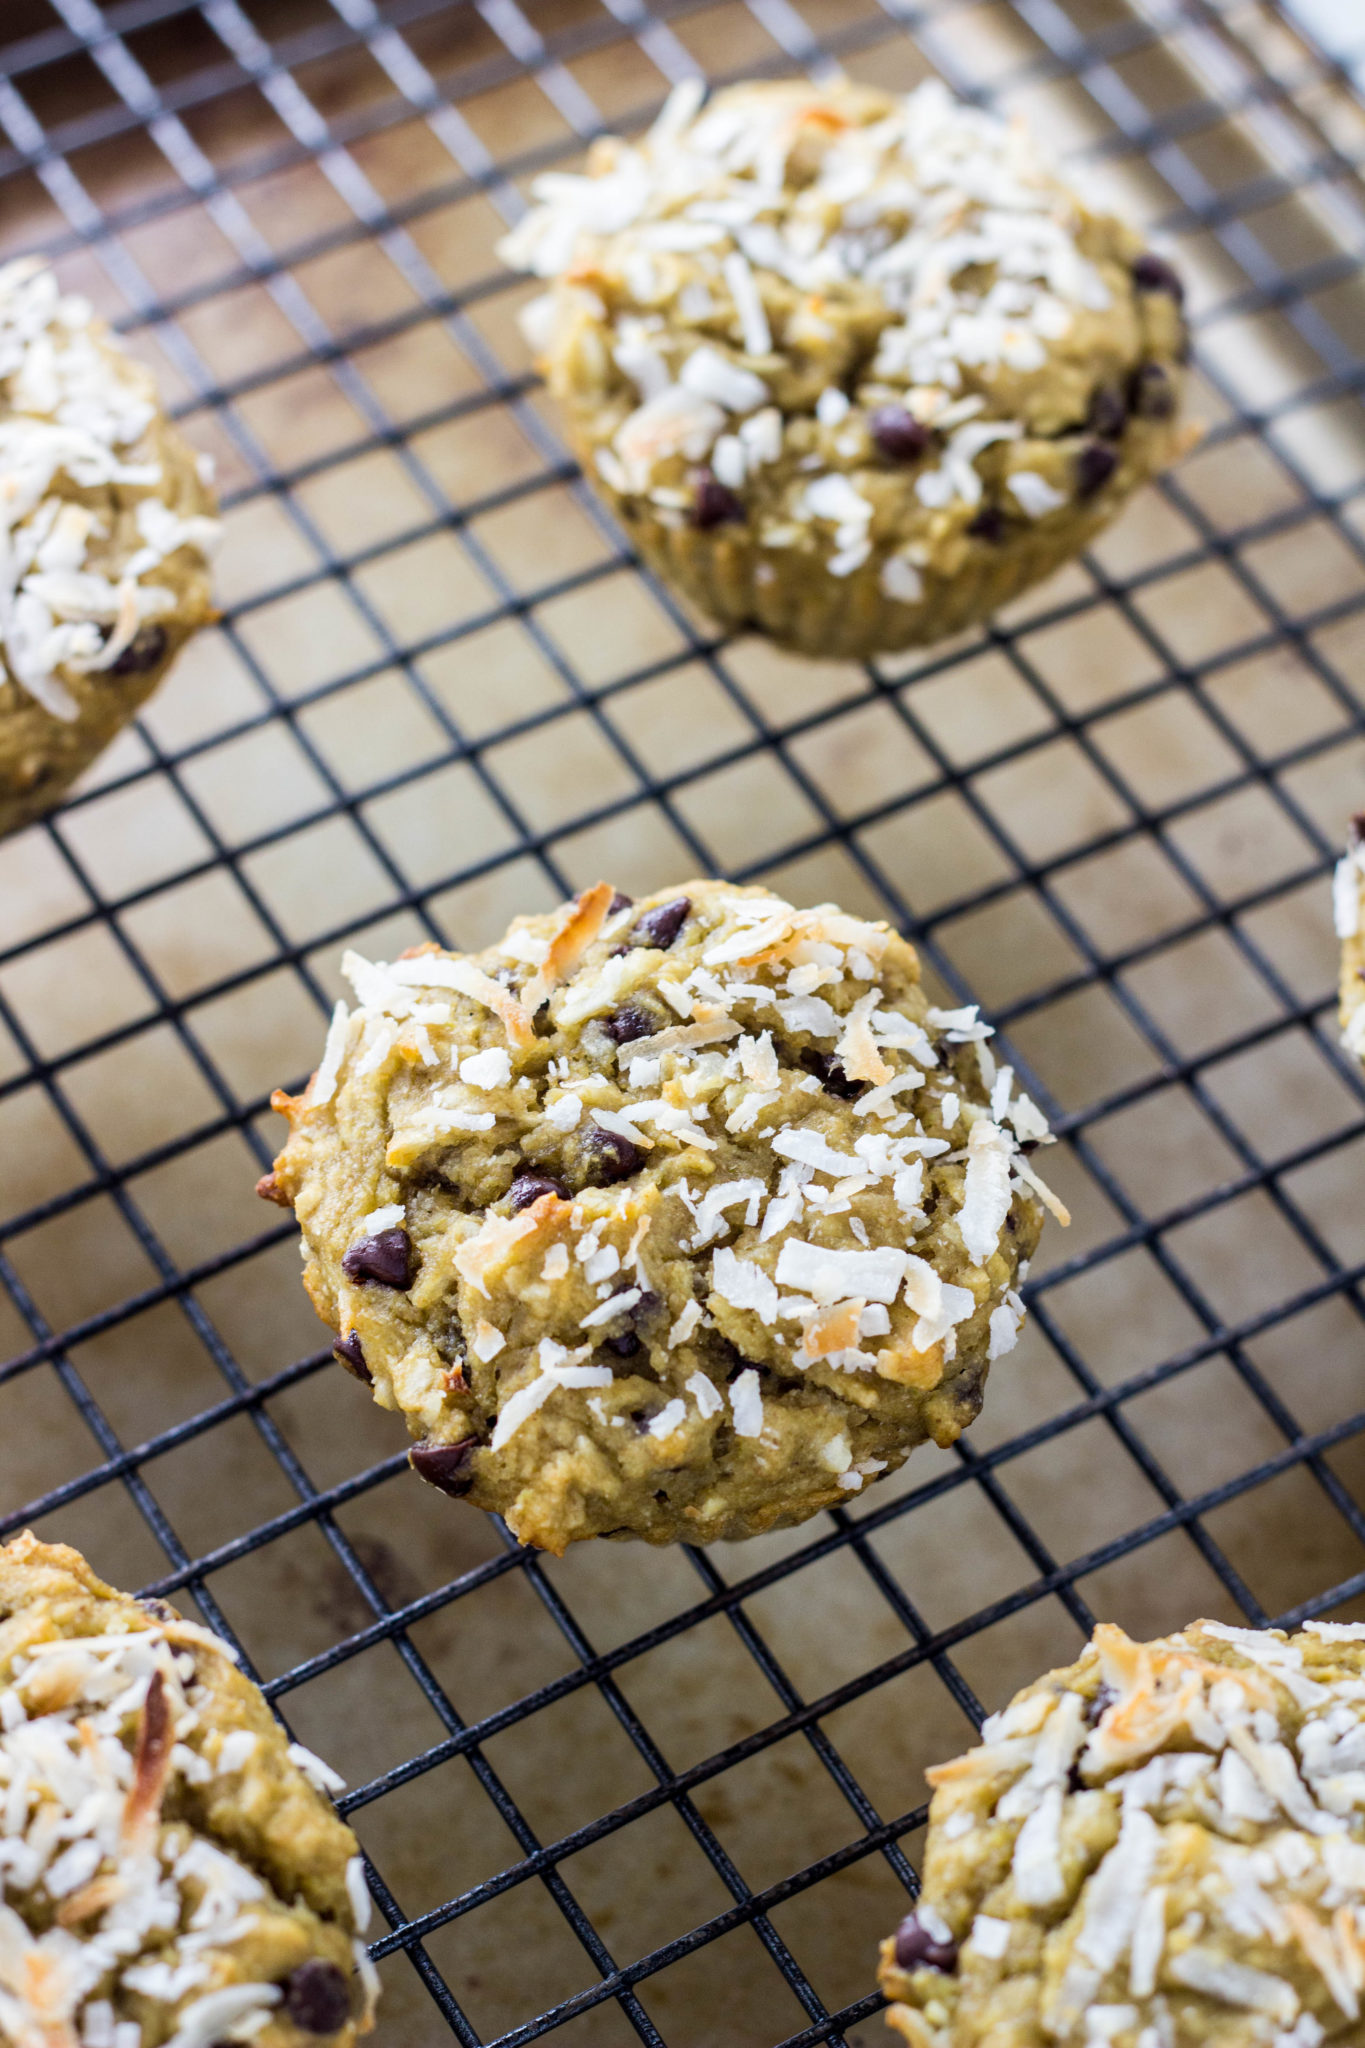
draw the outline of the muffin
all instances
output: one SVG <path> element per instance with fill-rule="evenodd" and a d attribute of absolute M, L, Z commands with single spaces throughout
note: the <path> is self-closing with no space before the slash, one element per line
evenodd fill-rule
<path fill-rule="evenodd" d="M 376 1976 L 359 1938 L 370 1903 L 356 1841 L 321 1788 L 341 1781 L 284 1733 L 223 1642 L 161 1601 L 137 1601 L 104 1585 L 77 1551 L 24 1535 L 0 1550 L 0 2040 L 21 2048 L 197 2048 L 249 2039 L 260 2048 L 349 2048 L 371 2026 Z"/>
<path fill-rule="evenodd" d="M 474 957 L 423 947 L 388 966 L 346 956 L 358 1007 L 337 1006 L 319 1068 L 300 1097 L 275 1096 L 292 1132 L 260 1192 L 294 1209 L 303 1232 L 304 1282 L 344 1364 L 421 1439 L 411 1463 L 430 1483 L 503 1515 L 519 1540 L 555 1551 L 591 1535 L 700 1542 L 758 1534 L 851 1498 L 927 1438 L 949 1445 L 979 1411 L 989 1361 L 1013 1348 L 1023 1311 L 1018 1293 L 1049 1196 L 1026 1155 L 1047 1135 L 1043 1116 L 994 1057 L 974 1008 L 939 1010 L 925 997 L 913 948 L 889 929 L 826 906 L 801 911 L 764 890 L 702 880 L 635 902 L 600 883 L 552 915 L 517 918 L 501 943 Z"/>
<path fill-rule="evenodd" d="M 935 1770 L 920 1901 L 882 1948 L 881 1985 L 893 2003 L 887 2019 L 913 2048 L 1022 2048 L 1047 2041 L 1125 2048 L 1314 2048 L 1326 2038 L 1359 2043 L 1365 1972 L 1365 1626 L 1310 1622 L 1296 1635 L 1198 1621 L 1173 1637 L 1139 1645 L 1110 1623 L 1100 1626 L 1076 1663 L 1029 1686 L 982 1728 L 983 1745 Z"/>
<path fill-rule="evenodd" d="M 1338 863 L 1333 876 L 1334 918 L 1337 935 L 1341 943 L 1339 1005 L 1342 1044 L 1358 1058 L 1365 1059 L 1365 813 L 1350 820 L 1346 853 Z"/>
<path fill-rule="evenodd" d="M 52 271 L 35 258 L 21 258 L 0 267 L 0 613 L 0 835 L 17 829 L 48 811 L 154 690 L 185 640 L 212 615 L 207 556 L 218 535 L 207 457 L 197 457 L 163 415 L 150 374 L 127 355 L 82 298 L 61 295 Z"/>
<path fill-rule="evenodd" d="M 1181 445 L 1176 416 L 1187 339 L 1178 274 L 1121 220 L 1093 212 L 1049 169 L 1023 127 L 957 103 L 936 80 L 903 97 L 846 82 L 739 85 L 702 107 L 702 87 L 684 82 L 638 146 L 608 138 L 592 147 L 586 175 L 545 174 L 532 187 L 538 203 L 499 246 L 504 261 L 552 282 L 522 316 L 581 463 L 649 564 L 727 628 L 752 627 L 805 655 L 858 657 L 936 640 L 979 621 L 1072 556 Z"/>

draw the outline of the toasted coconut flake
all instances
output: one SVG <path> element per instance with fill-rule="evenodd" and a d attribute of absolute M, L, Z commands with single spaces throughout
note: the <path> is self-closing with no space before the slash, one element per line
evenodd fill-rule
<path fill-rule="evenodd" d="M 122 1831 L 125 1842 L 134 1850 L 145 1848 L 154 1837 L 159 1823 L 161 1804 L 170 1772 L 173 1730 L 164 1677 L 160 1669 L 153 1673 L 145 1697 L 135 1750 L 133 1780 L 125 1805 Z"/>
<path fill-rule="evenodd" d="M 347 1041 L 349 1024 L 349 1011 L 345 1002 L 339 999 L 334 1007 L 326 1038 L 322 1059 L 305 1093 L 304 1100 L 308 1109 L 318 1108 L 329 1102 L 334 1094 Z"/>
<path fill-rule="evenodd" d="M 600 882 L 568 904 L 557 920 L 544 961 L 522 992 L 522 1003 L 532 1017 L 548 999 L 554 988 L 570 978 L 588 948 L 596 939 L 607 921 L 615 891 L 609 882 Z"/>
<path fill-rule="evenodd" d="M 1043 1907 L 1050 1906 L 1065 1896 L 1066 1884 L 1060 1861 L 1060 1827 L 1064 1792 L 1060 1784 L 1049 1787 L 1025 1822 L 1015 1842 L 1011 1867 L 1016 1893 L 1025 1904 Z"/>
<path fill-rule="evenodd" d="M 1257 1969 L 1221 1958 L 1207 1950 L 1192 1948 L 1181 1954 L 1168 1956 L 1164 1969 L 1178 1982 L 1234 2008 L 1266 2013 L 1281 2025 L 1291 2025 L 1299 2009 L 1299 1998 L 1288 1981 Z"/>
<path fill-rule="evenodd" d="M 1084 1921 L 1076 1943 L 1077 1949 L 1106 1976 L 1130 1947 L 1157 1858 L 1161 1833 L 1150 1815 L 1136 1806 L 1125 1813 L 1118 1841 L 1106 1855 L 1086 1888 Z"/>
<path fill-rule="evenodd" d="M 740 1258 L 728 1248 L 720 1248 L 713 1254 L 711 1281 L 714 1292 L 731 1306 L 757 1314 L 762 1322 L 771 1325 L 776 1321 L 778 1306 L 777 1288 L 767 1273 L 751 1261 Z"/>
<path fill-rule="evenodd" d="M 1150 1997 L 1155 1991 L 1166 1935 L 1166 1887 L 1158 1885 L 1149 1889 L 1140 1901 L 1132 1932 L 1130 1946 L 1129 1990 L 1132 1997 L 1139 1999 Z"/>
<path fill-rule="evenodd" d="M 534 1028 L 531 1014 L 509 990 L 474 966 L 472 962 L 460 956 L 437 953 L 418 953 L 394 963 L 391 972 L 400 981 L 418 986 L 448 987 L 491 1010 L 500 1018 L 510 1042 L 520 1050 L 534 1043 Z"/>
<path fill-rule="evenodd" d="M 870 1018 L 881 1002 L 881 988 L 873 988 L 860 998 L 849 1013 L 842 1033 L 836 1045 L 835 1056 L 851 1080 L 867 1082 L 879 1087 L 894 1080 L 894 1071 L 881 1056 L 871 1032 Z"/>
<path fill-rule="evenodd" d="M 804 1326 L 800 1356 L 810 1362 L 857 1346 L 862 1313 L 866 1305 L 864 1299 L 852 1298 L 818 1311 Z"/>
<path fill-rule="evenodd" d="M 983 1266 L 997 1251 L 1001 1233 L 1010 1208 L 1010 1171 L 1013 1149 L 1009 1136 L 987 1117 L 976 1120 L 969 1134 L 967 1164 L 962 1204 L 957 1218 L 966 1250 L 975 1263 Z"/>
<path fill-rule="evenodd" d="M 1051 1189 L 1033 1169 L 1030 1163 L 1020 1155 L 1015 1154 L 1012 1160 L 1012 1171 L 1035 1192 L 1063 1227 L 1069 1227 L 1071 1220 L 1070 1212 Z"/>
<path fill-rule="evenodd" d="M 559 1388 L 598 1388 L 611 1385 L 614 1377 L 609 1367 L 572 1363 L 544 1362 L 545 1346 L 542 1342 L 543 1369 L 537 1378 L 511 1395 L 501 1408 L 491 1442 L 491 1450 L 498 1451 Z M 582 1353 L 560 1354 L 569 1361 L 581 1357 Z M 561 1347 L 551 1346 L 552 1351 L 560 1351 Z"/>
<path fill-rule="evenodd" d="M 1333 1937 L 1333 1930 L 1323 1924 L 1308 1906 L 1299 1901 L 1291 1900 L 1284 1904 L 1284 1916 L 1298 1945 L 1309 1962 L 1322 1978 L 1334 2000 L 1347 2018 L 1354 2021 L 1359 2018 L 1360 2004 L 1356 1986 L 1352 1981 L 1349 1964 L 1339 1952 Z"/>
<path fill-rule="evenodd" d="M 741 1035 L 743 1026 L 720 1010 L 703 1011 L 695 1022 L 669 1027 L 643 1038 L 628 1041 L 617 1048 L 617 1064 L 628 1066 L 633 1060 L 653 1058 L 668 1053 L 678 1053 L 726 1042 Z"/>
<path fill-rule="evenodd" d="M 763 1409 L 758 1372 L 753 1369 L 747 1369 L 739 1374 L 730 1389 L 731 1408 L 736 1436 L 755 1438 L 761 1435 L 763 1424 Z"/>
<path fill-rule="evenodd" d="M 518 1214 L 509 1218 L 489 1217 L 475 1235 L 465 1240 L 456 1250 L 453 1261 L 460 1276 L 480 1293 L 488 1295 L 487 1280 L 509 1259 L 518 1244 L 545 1229 L 568 1206 L 551 1192 L 539 1197 Z"/>
<path fill-rule="evenodd" d="M 854 1297 L 891 1304 L 895 1300 L 906 1273 L 907 1255 L 892 1246 L 866 1250 L 830 1248 L 790 1239 L 780 1249 L 777 1271 L 778 1284 L 811 1295 L 824 1305 Z"/>

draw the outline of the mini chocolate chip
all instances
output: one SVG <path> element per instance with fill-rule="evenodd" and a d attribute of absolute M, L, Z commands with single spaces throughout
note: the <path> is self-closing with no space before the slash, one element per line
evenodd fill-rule
<path fill-rule="evenodd" d="M 634 945 L 668 950 L 673 945 L 692 908 L 691 900 L 685 896 L 646 911 L 632 929 L 631 938 Z"/>
<path fill-rule="evenodd" d="M 333 1355 L 358 1379 L 367 1384 L 373 1384 L 372 1376 L 365 1360 L 361 1341 L 357 1332 L 350 1331 L 337 1339 L 332 1346 Z"/>
<path fill-rule="evenodd" d="M 139 675 L 148 673 L 163 659 L 167 646 L 167 636 L 162 625 L 153 623 L 140 629 L 104 673 L 115 676 Z"/>
<path fill-rule="evenodd" d="M 321 2035 L 337 2034 L 346 2026 L 351 2018 L 351 1999 L 347 1979 L 335 1964 L 314 1957 L 291 1972 L 284 1986 L 284 2008 L 295 2025 L 305 2032 Z"/>
<path fill-rule="evenodd" d="M 871 416 L 869 423 L 872 438 L 879 451 L 892 460 L 900 462 L 913 462 L 921 456 L 932 438 L 929 428 L 903 407 L 895 405 L 879 407 Z"/>
<path fill-rule="evenodd" d="M 567 1187 L 555 1177 L 531 1173 L 518 1175 L 513 1181 L 509 1191 L 510 1210 L 514 1214 L 546 1194 L 552 1194 L 561 1200 L 568 1200 Z"/>
<path fill-rule="evenodd" d="M 1091 440 L 1082 447 L 1076 459 L 1076 479 L 1078 495 L 1083 500 L 1093 497 L 1111 477 L 1118 465 L 1118 456 L 1112 447 L 1098 440 Z"/>
<path fill-rule="evenodd" d="M 659 1019 L 641 1004 L 632 1002 L 601 1018 L 603 1031 L 618 1045 L 652 1035 L 659 1026 Z"/>
<path fill-rule="evenodd" d="M 1132 278 L 1140 291 L 1165 293 L 1175 299 L 1178 304 L 1184 304 L 1185 288 L 1182 278 L 1172 265 L 1154 252 L 1148 251 L 1138 256 L 1132 267 Z"/>
<path fill-rule="evenodd" d="M 460 1497 L 467 1491 L 474 1475 L 468 1470 L 474 1451 L 478 1448 L 477 1439 L 472 1437 L 453 1444 L 418 1444 L 409 1451 L 409 1461 L 412 1468 L 421 1479 L 452 1497 Z"/>
<path fill-rule="evenodd" d="M 632 906 L 634 899 L 620 890 L 616 890 L 608 907 L 608 916 L 614 916 L 624 909 Z"/>
<path fill-rule="evenodd" d="M 631 1321 L 637 1324 L 648 1319 L 657 1312 L 661 1305 L 660 1297 L 654 1291 L 646 1289 L 641 1292 L 640 1297 L 629 1311 Z"/>
<path fill-rule="evenodd" d="M 1086 1789 L 1080 1770 L 1079 1763 L 1074 1760 L 1068 1768 L 1067 1781 L 1067 1790 L 1074 1795 Z"/>
<path fill-rule="evenodd" d="M 613 1354 L 622 1358 L 634 1357 L 642 1348 L 641 1339 L 631 1330 L 617 1336 L 606 1339 L 603 1348 L 610 1350 Z"/>
<path fill-rule="evenodd" d="M 1095 1726 L 1118 1697 L 1116 1689 L 1107 1682 L 1101 1682 L 1095 1696 L 1085 1704 L 1084 1719 L 1088 1725 Z"/>
<path fill-rule="evenodd" d="M 407 1289 L 412 1278 L 412 1244 L 405 1228 L 394 1226 L 362 1239 L 349 1247 L 342 1257 L 342 1270 L 350 1280 L 371 1281 L 396 1289 Z"/>
<path fill-rule="evenodd" d="M 969 535 L 982 539 L 990 543 L 998 543 L 1005 537 L 1007 522 L 1004 513 L 995 506 L 987 505 L 970 521 L 966 529 Z"/>
<path fill-rule="evenodd" d="M 640 1147 L 619 1134 L 594 1125 L 581 1142 L 587 1184 L 605 1186 L 624 1180 L 638 1171 L 644 1160 L 644 1154 Z"/>
<path fill-rule="evenodd" d="M 1122 435 L 1126 423 L 1128 408 L 1123 392 L 1115 385 L 1100 385 L 1093 392 L 1087 413 L 1086 424 L 1091 432 L 1105 440 L 1118 440 Z"/>
<path fill-rule="evenodd" d="M 926 1967 L 942 1972 L 950 1972 L 955 1968 L 959 1945 L 954 1941 L 941 1942 L 929 1933 L 913 1911 L 902 1920 L 895 1936 L 895 1960 L 904 1971 Z"/>
<path fill-rule="evenodd" d="M 1163 367 L 1154 361 L 1140 364 L 1130 383 L 1130 397 L 1133 412 L 1137 417 L 1148 420 L 1165 420 L 1172 417 L 1176 408 L 1176 395 L 1170 379 Z"/>
<path fill-rule="evenodd" d="M 170 1604 L 156 1597 L 143 1597 L 138 1599 L 137 1604 L 146 1612 L 161 1622 L 169 1624 L 178 1623 L 183 1619 Z"/>
<path fill-rule="evenodd" d="M 831 1055 L 809 1048 L 800 1054 L 800 1064 L 808 1072 L 816 1076 L 826 1091 L 844 1100 L 856 1100 L 864 1090 L 865 1084 L 850 1079 L 841 1063 Z"/>
<path fill-rule="evenodd" d="M 746 517 L 744 505 L 733 491 L 721 483 L 708 470 L 699 477 L 695 486 L 693 513 L 693 523 L 699 529 L 708 530 L 725 523 L 743 522 Z"/>
<path fill-rule="evenodd" d="M 1353 850 L 1358 849 L 1365 840 L 1365 812 L 1352 815 L 1348 821 L 1347 834 L 1347 845 Z"/>

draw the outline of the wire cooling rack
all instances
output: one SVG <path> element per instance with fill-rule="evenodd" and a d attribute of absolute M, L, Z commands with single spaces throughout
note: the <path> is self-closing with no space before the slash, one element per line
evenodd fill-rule
<path fill-rule="evenodd" d="M 1364 121 L 1344 73 L 1265 6 L 1192 0 L 477 0 L 8 0 L 0 52 L 0 244 L 48 248 L 155 365 L 188 433 L 218 458 L 226 509 L 222 618 L 63 812 L 0 852 L 0 1525 L 78 1542 L 110 1578 L 182 1595 L 235 1642 L 293 1728 L 343 1768 L 382 1915 L 383 2039 L 764 2045 L 878 2040 L 873 1944 L 914 1891 L 924 1766 L 1105 1614 L 1148 1633 L 1202 1612 L 1254 1621 L 1365 1613 L 1361 1078 L 1335 1047 L 1326 869 L 1364 787 L 1361 373 Z M 313 1063 L 344 944 L 378 954 L 427 936 L 469 946 L 604 873 L 635 891 L 715 870 L 895 919 L 916 936 L 935 986 L 986 1003 L 1061 1137 L 1048 1169 L 1077 1217 L 1036 1265 L 1028 1330 L 968 1439 L 797 1532 L 711 1553 L 599 1545 L 545 1560 L 408 1476 L 401 1431 L 331 1366 L 301 1299 L 292 1230 L 249 1196 L 275 1145 L 267 1093 Z M 799 664 L 685 617 L 582 489 L 539 399 L 492 246 L 538 167 L 572 158 L 595 131 L 644 122 L 677 78 L 826 69 L 908 86 L 927 74 L 1039 121 L 1087 181 L 1144 220 L 1190 275 L 1203 446 L 1072 569 L 979 635 L 870 667 Z"/>

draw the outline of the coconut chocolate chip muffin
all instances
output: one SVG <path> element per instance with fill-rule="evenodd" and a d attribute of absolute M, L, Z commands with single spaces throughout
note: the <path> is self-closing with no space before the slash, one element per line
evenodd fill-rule
<path fill-rule="evenodd" d="M 0 267 L 0 835 L 17 829 L 49 810 L 152 692 L 186 639 L 212 615 L 206 554 L 218 535 L 206 458 L 196 456 L 160 411 L 151 376 L 123 352 L 83 299 L 62 295 L 49 267 L 25 257 Z"/>
<path fill-rule="evenodd" d="M 1365 813 L 1349 821 L 1347 851 L 1337 865 L 1334 875 L 1334 916 L 1337 935 L 1341 943 L 1339 1013 L 1343 1045 L 1359 1058 L 1365 1059 Z"/>
<path fill-rule="evenodd" d="M 370 2028 L 376 1976 L 359 1938 L 370 1905 L 356 1842 L 320 1787 L 340 1782 L 308 1752 L 290 1744 L 256 1688 L 236 1669 L 228 1646 L 160 1601 L 140 1602 L 106 1586 L 76 1551 L 24 1535 L 0 1549 L 0 2041 L 21 2048 L 205 2048 L 249 2040 L 258 2048 L 346 2048 Z"/>
<path fill-rule="evenodd" d="M 860 656 L 935 640 L 977 621 L 1073 556 L 1181 443 L 1176 417 L 1186 337 L 1179 276 L 1122 221 L 1092 212 L 1048 168 L 1024 129 L 957 103 L 937 81 L 903 97 L 843 82 L 741 85 L 702 107 L 699 83 L 680 84 L 644 141 L 596 143 L 585 176 L 546 174 L 533 187 L 539 203 L 500 245 L 505 261 L 553 282 L 523 318 L 582 463 L 649 562 L 723 625 L 755 628 L 806 655 Z"/>
<path fill-rule="evenodd" d="M 881 1984 L 893 2003 L 888 2020 L 914 2048 L 1035 2048 L 1048 2041 L 1120 2048 L 1314 2048 L 1326 2038 L 1360 2043 L 1365 1982 L 1365 1626 L 1310 1622 L 1294 1636 L 1200 1621 L 1168 1639 L 1139 1645 L 1113 1625 L 1101 1625 L 1077 1662 L 1027 1688 L 982 1728 L 983 1745 L 928 1774 L 933 1786 L 922 1898 L 882 1949 Z"/>
<path fill-rule="evenodd" d="M 502 943 L 473 958 L 424 947 L 388 966 L 346 957 L 359 1006 L 337 1006 L 320 1066 L 299 1098 L 275 1097 L 292 1133 L 261 1192 L 294 1208 L 302 1229 L 306 1286 L 344 1361 L 422 1439 L 411 1462 L 431 1483 L 504 1515 L 520 1540 L 556 1551 L 592 1535 L 700 1542 L 759 1533 L 847 1499 L 926 1439 L 948 1445 L 979 1411 L 988 1361 L 1012 1348 L 1023 1311 L 1016 1289 L 1038 1236 L 1045 1190 L 1027 1156 L 1047 1126 L 1006 1065 L 997 1068 L 975 1009 L 937 1010 L 924 996 L 913 949 L 884 925 L 708 880 L 633 903 L 601 883 L 552 915 L 516 919 Z"/>

